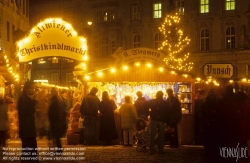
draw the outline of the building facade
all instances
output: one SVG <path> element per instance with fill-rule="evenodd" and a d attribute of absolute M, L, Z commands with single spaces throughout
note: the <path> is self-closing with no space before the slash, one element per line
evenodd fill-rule
<path fill-rule="evenodd" d="M 184 34 L 192 40 L 184 51 L 191 53 L 188 60 L 194 63 L 191 73 L 203 78 L 210 77 L 231 79 L 236 81 L 249 78 L 250 52 L 250 2 L 238 0 L 193 0 L 192 2 L 183 0 L 126 0 L 128 1 L 118 0 L 108 1 L 102 0 L 82 1 L 76 0 L 72 1 L 64 0 L 54 0 L 52 1 L 44 1 L 44 3 L 34 3 L 31 10 L 35 14 L 30 14 L 33 23 L 45 16 L 59 16 L 72 23 L 74 27 L 78 30 L 79 34 L 87 37 L 88 43 L 88 52 L 90 57 L 89 66 L 89 71 L 94 71 L 100 68 L 110 66 L 114 61 L 113 55 L 118 48 L 129 49 L 143 47 L 154 49 L 158 49 L 164 39 L 160 33 L 159 28 L 164 21 L 166 14 L 170 14 L 177 13 L 181 19 L 180 27 L 183 29 Z M 229 77 L 221 76 L 223 66 L 228 66 L 232 69 Z M 207 65 L 214 66 L 214 73 L 208 75 L 206 68 Z"/>

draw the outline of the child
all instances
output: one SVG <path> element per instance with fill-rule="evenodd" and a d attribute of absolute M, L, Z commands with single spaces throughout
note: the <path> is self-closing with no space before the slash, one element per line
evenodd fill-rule
<path fill-rule="evenodd" d="M 149 135 L 148 131 L 147 122 L 142 118 L 138 118 L 136 121 L 135 126 L 135 130 L 134 134 L 135 136 L 138 140 L 138 144 L 142 144 L 141 138 L 142 140 L 142 134 Z"/>

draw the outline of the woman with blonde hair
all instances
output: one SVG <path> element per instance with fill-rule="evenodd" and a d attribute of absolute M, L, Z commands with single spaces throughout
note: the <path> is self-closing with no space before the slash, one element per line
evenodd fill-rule
<path fill-rule="evenodd" d="M 121 105 L 120 109 L 121 119 L 121 125 L 123 132 L 123 141 L 125 146 L 131 146 L 133 145 L 134 127 L 136 121 L 138 117 L 137 114 L 135 106 L 132 103 L 132 101 L 130 96 L 125 96 L 125 102 Z"/>

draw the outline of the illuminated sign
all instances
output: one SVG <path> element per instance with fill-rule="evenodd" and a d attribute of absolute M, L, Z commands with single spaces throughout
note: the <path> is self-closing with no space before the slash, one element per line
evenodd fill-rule
<path fill-rule="evenodd" d="M 85 38 L 78 36 L 76 31 L 72 27 L 70 24 L 58 18 L 49 18 L 39 23 L 32 29 L 27 37 L 17 43 L 18 47 L 18 54 L 20 62 L 26 62 L 30 61 L 34 59 L 45 57 L 63 57 L 70 58 L 76 60 L 83 61 L 87 59 L 87 42 Z"/>
<path fill-rule="evenodd" d="M 113 56 L 117 59 L 117 62 L 121 62 L 126 63 L 142 61 L 155 63 L 158 64 L 164 64 L 164 57 L 166 57 L 166 55 L 165 55 L 159 51 L 155 49 L 146 48 L 140 47 L 141 48 L 136 48 L 127 50 L 125 51 L 121 48 L 120 48 L 115 52 Z"/>
<path fill-rule="evenodd" d="M 233 76 L 233 68 L 232 64 L 206 64 L 204 67 L 204 75 L 209 76 L 223 78 L 229 78 Z"/>

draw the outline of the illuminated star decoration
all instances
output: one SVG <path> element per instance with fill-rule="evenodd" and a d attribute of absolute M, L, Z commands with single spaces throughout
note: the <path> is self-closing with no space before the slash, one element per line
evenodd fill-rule
<path fill-rule="evenodd" d="M 162 46 L 157 50 L 166 50 L 169 54 L 167 58 L 164 59 L 164 60 L 168 67 L 179 70 L 186 71 L 190 71 L 193 67 L 193 63 L 191 62 L 187 63 L 186 61 L 189 57 L 189 53 L 183 54 L 181 54 L 181 53 L 185 47 L 189 44 L 190 40 L 187 36 L 184 38 L 182 29 L 177 28 L 180 21 L 180 17 L 176 14 L 175 16 L 167 15 L 165 19 L 165 21 L 159 29 L 160 31 L 163 35 L 165 39 L 162 43 Z"/>

